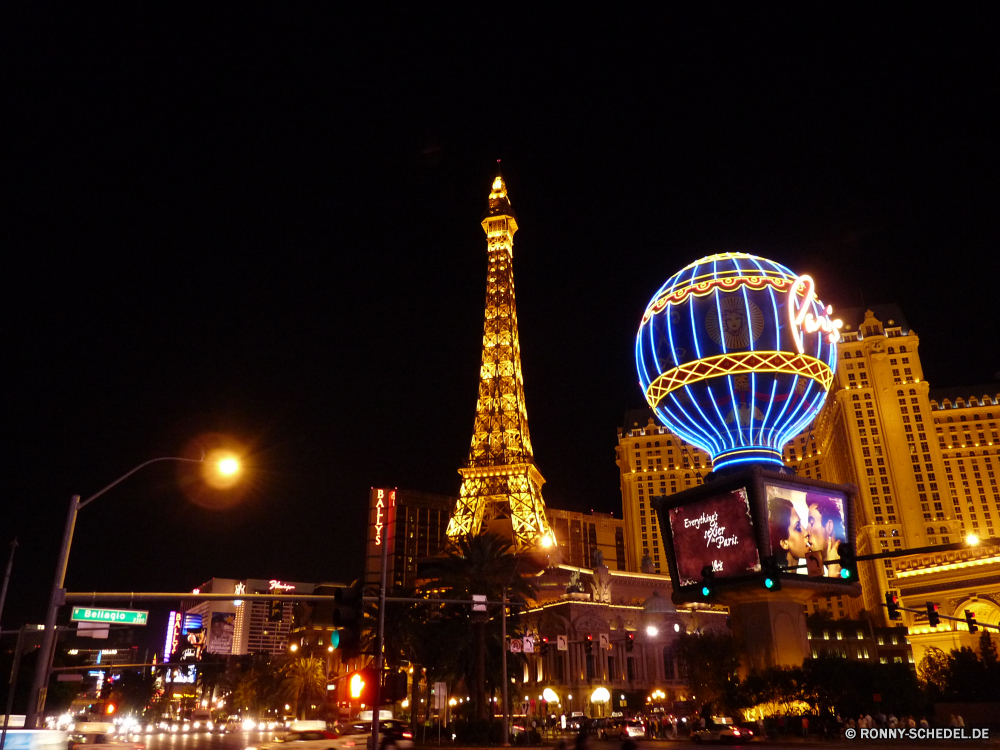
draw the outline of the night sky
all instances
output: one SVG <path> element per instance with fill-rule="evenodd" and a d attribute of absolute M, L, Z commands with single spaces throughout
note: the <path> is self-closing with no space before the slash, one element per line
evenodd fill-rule
<path fill-rule="evenodd" d="M 498 157 L 518 219 L 514 265 L 529 422 L 548 505 L 622 513 L 614 448 L 624 409 L 642 405 L 631 351 L 646 301 L 669 275 L 704 253 L 746 249 L 815 275 L 822 299 L 842 307 L 896 301 L 921 339 L 922 362 L 932 386 L 990 383 L 1000 369 L 995 290 L 1000 268 L 996 13 L 989 5 L 880 7 L 714 5 L 712 13 L 643 15 L 623 9 L 590 15 L 579 6 L 549 13 L 506 5 L 466 16 L 424 6 L 405 16 L 386 6 L 370 16 L 304 15 L 304 5 L 118 5 L 3 8 L 3 308 L 6 372 L 0 556 L 19 538 L 4 625 L 41 621 L 70 494 L 90 494 L 148 457 L 193 453 L 222 433 L 246 446 L 249 471 L 239 503 L 221 510 L 196 504 L 170 465 L 146 469 L 81 513 L 67 580 L 69 590 L 187 590 L 212 577 L 350 580 L 361 572 L 368 488 L 382 485 L 456 495 L 470 442 L 477 386 L 487 257 L 481 218 Z"/>

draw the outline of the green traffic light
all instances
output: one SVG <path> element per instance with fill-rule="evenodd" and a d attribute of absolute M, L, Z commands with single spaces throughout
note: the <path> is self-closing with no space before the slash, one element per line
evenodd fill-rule
<path fill-rule="evenodd" d="M 849 578 L 851 577 L 851 573 L 849 569 L 843 568 L 842 567 L 841 573 L 841 577 L 845 579 Z"/>
<path fill-rule="evenodd" d="M 710 593 L 710 590 L 708 586 L 703 586 L 702 589 L 702 594 L 707 597 Z"/>
<path fill-rule="evenodd" d="M 764 581 L 765 586 L 768 590 L 769 589 L 773 588 L 774 584 L 774 580 L 769 577 L 767 577 Z"/>

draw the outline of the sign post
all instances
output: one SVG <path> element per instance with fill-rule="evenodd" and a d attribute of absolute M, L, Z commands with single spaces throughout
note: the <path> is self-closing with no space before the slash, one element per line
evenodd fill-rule
<path fill-rule="evenodd" d="M 148 611 L 86 608 L 87 607 L 73 607 L 71 615 L 71 621 L 82 622 L 112 623 L 145 626 L 148 620 Z"/>

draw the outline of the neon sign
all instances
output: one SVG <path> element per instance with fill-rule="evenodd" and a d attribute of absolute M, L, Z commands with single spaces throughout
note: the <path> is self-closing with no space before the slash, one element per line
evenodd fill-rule
<path fill-rule="evenodd" d="M 178 644 L 180 632 L 182 625 L 182 614 L 173 610 L 169 615 L 168 620 L 166 638 L 164 650 L 164 661 L 169 660 L 169 658 L 174 652 Z"/>
<path fill-rule="evenodd" d="M 384 515 L 386 512 L 386 498 L 390 507 L 394 506 L 396 490 L 389 491 L 388 498 L 386 496 L 386 490 L 382 489 L 376 489 L 375 519 L 374 523 L 376 547 L 382 545 L 382 532 L 384 525 Z"/>
<path fill-rule="evenodd" d="M 296 586 L 292 584 L 286 584 L 278 580 L 272 579 L 269 583 L 271 591 L 288 591 L 295 590 Z"/>
<path fill-rule="evenodd" d="M 801 275 L 794 281 L 788 293 L 788 313 L 794 340 L 800 354 L 805 352 L 803 340 L 803 330 L 807 333 L 814 333 L 821 330 L 828 334 L 827 338 L 830 344 L 835 344 L 840 338 L 840 329 L 843 325 L 843 321 L 839 319 L 831 320 L 830 316 L 833 311 L 832 305 L 826 305 L 825 312 L 820 304 L 819 309 L 824 313 L 817 317 L 810 311 L 810 307 L 818 302 L 813 279 L 808 275 Z M 800 286 L 804 289 L 804 298 L 800 305 L 797 301 L 797 294 Z"/>
<path fill-rule="evenodd" d="M 832 307 L 818 301 L 814 280 L 773 261 L 745 253 L 719 253 L 695 261 L 674 274 L 657 290 L 644 312 L 635 340 L 636 367 L 641 389 L 660 422 L 681 439 L 709 453 L 715 470 L 731 465 L 764 463 L 783 466 L 782 447 L 817 415 L 833 382 L 842 321 L 831 319 Z"/>

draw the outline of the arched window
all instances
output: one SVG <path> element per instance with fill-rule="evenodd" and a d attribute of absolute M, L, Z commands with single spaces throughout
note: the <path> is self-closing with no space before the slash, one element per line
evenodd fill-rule
<path fill-rule="evenodd" d="M 856 401 L 860 400 L 860 398 L 858 394 L 852 394 L 852 400 Z"/>
<path fill-rule="evenodd" d="M 659 478 L 661 480 L 665 480 L 665 475 L 660 475 Z"/>
<path fill-rule="evenodd" d="M 672 440 L 668 440 L 667 443 L 668 446 L 672 446 L 673 444 Z"/>
<path fill-rule="evenodd" d="M 850 359 L 852 356 L 850 351 L 846 351 L 844 354 L 844 359 Z"/>
<path fill-rule="evenodd" d="M 889 348 L 888 346 L 888 354 L 895 354 L 895 348 L 890 346 Z"/>
<path fill-rule="evenodd" d="M 867 393 L 864 394 L 864 399 L 867 400 L 871 400 L 871 394 Z"/>
<path fill-rule="evenodd" d="M 899 536 L 899 532 L 898 529 L 892 529 L 891 534 L 892 537 L 897 537 Z"/>
<path fill-rule="evenodd" d="M 993 413 L 987 413 L 986 415 L 987 419 L 993 419 L 994 417 Z"/>
<path fill-rule="evenodd" d="M 909 394 L 912 395 L 916 395 L 916 393 L 915 389 L 911 389 L 913 388 L 909 389 Z"/>
<path fill-rule="evenodd" d="M 887 536 L 885 530 L 879 530 L 878 535 L 880 538 L 884 538 Z"/>
<path fill-rule="evenodd" d="M 960 417 L 960 421 L 962 422 L 966 422 L 967 421 L 967 417 L 965 415 L 961 415 Z"/>
<path fill-rule="evenodd" d="M 904 392 L 901 390 L 897 390 L 897 396 L 900 397 L 904 396 Z"/>
<path fill-rule="evenodd" d="M 688 479 L 690 478 L 690 473 L 685 473 L 685 478 Z"/>
<path fill-rule="evenodd" d="M 947 422 L 952 423 L 954 420 L 952 416 L 948 416 L 947 418 Z"/>
<path fill-rule="evenodd" d="M 939 532 L 941 534 L 947 534 L 948 532 L 947 528 L 943 526 L 941 526 Z"/>
<path fill-rule="evenodd" d="M 935 532 L 933 528 L 934 527 L 927 527 L 926 531 L 928 535 L 933 535 Z"/>
<path fill-rule="evenodd" d="M 647 448 L 651 448 L 651 442 L 647 442 L 646 446 Z"/>
<path fill-rule="evenodd" d="M 901 348 L 899 349 L 900 353 L 906 353 L 907 351 L 906 346 L 904 345 L 899 347 Z"/>
<path fill-rule="evenodd" d="M 980 421 L 980 415 L 976 414 L 973 416 L 973 420 L 976 421 Z"/>

